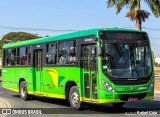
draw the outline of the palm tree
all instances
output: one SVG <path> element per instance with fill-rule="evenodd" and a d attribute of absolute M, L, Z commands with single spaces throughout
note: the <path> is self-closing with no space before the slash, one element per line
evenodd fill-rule
<path fill-rule="evenodd" d="M 143 22 L 148 18 L 149 18 L 150 13 L 149 12 L 145 10 L 141 10 L 141 4 L 142 0 L 107 0 L 107 7 L 110 8 L 114 6 L 115 6 L 116 10 L 116 14 L 119 14 L 122 9 L 122 8 L 126 6 L 128 9 L 127 14 L 126 12 L 126 17 L 128 17 L 131 19 L 129 20 L 136 21 L 136 29 L 141 30 L 142 28 L 142 22 Z M 160 17 L 160 0 L 143 0 L 143 2 L 145 2 L 151 10 L 155 17 L 158 17 L 156 18 Z"/>

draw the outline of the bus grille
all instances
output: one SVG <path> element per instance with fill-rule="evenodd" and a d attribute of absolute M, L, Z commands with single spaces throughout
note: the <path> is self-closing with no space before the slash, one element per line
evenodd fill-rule
<path fill-rule="evenodd" d="M 138 100 L 139 100 L 143 99 L 146 95 L 148 93 L 143 93 L 139 94 L 119 94 L 119 97 L 122 101 L 126 101 L 130 98 L 138 98 Z"/>

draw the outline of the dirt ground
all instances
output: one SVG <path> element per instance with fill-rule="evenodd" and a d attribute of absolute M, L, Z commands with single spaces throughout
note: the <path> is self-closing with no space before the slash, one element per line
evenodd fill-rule
<path fill-rule="evenodd" d="M 155 80 L 155 89 L 156 91 L 160 91 L 160 80 Z"/>
<path fill-rule="evenodd" d="M 160 76 L 160 70 L 156 70 L 155 68 L 154 73 L 155 76 Z"/>

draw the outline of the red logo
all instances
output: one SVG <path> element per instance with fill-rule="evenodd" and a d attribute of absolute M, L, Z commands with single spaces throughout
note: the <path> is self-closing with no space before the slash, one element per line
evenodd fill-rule
<path fill-rule="evenodd" d="M 134 87 L 131 87 L 131 90 L 134 91 L 135 90 Z"/>

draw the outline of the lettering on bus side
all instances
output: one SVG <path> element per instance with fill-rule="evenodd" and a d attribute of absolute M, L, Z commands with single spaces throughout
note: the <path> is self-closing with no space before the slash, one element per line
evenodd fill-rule
<path fill-rule="evenodd" d="M 25 75 L 25 70 L 19 70 L 19 77 L 24 77 Z"/>
<path fill-rule="evenodd" d="M 89 38 L 85 39 L 85 42 L 95 41 L 92 39 L 94 38 Z"/>
<path fill-rule="evenodd" d="M 37 48 L 40 48 L 42 46 L 38 45 L 37 44 Z"/>
<path fill-rule="evenodd" d="M 91 38 L 84 38 L 84 42 L 82 42 L 86 44 L 87 43 L 96 43 L 97 42 L 97 38 L 93 37 L 89 37 Z"/>

